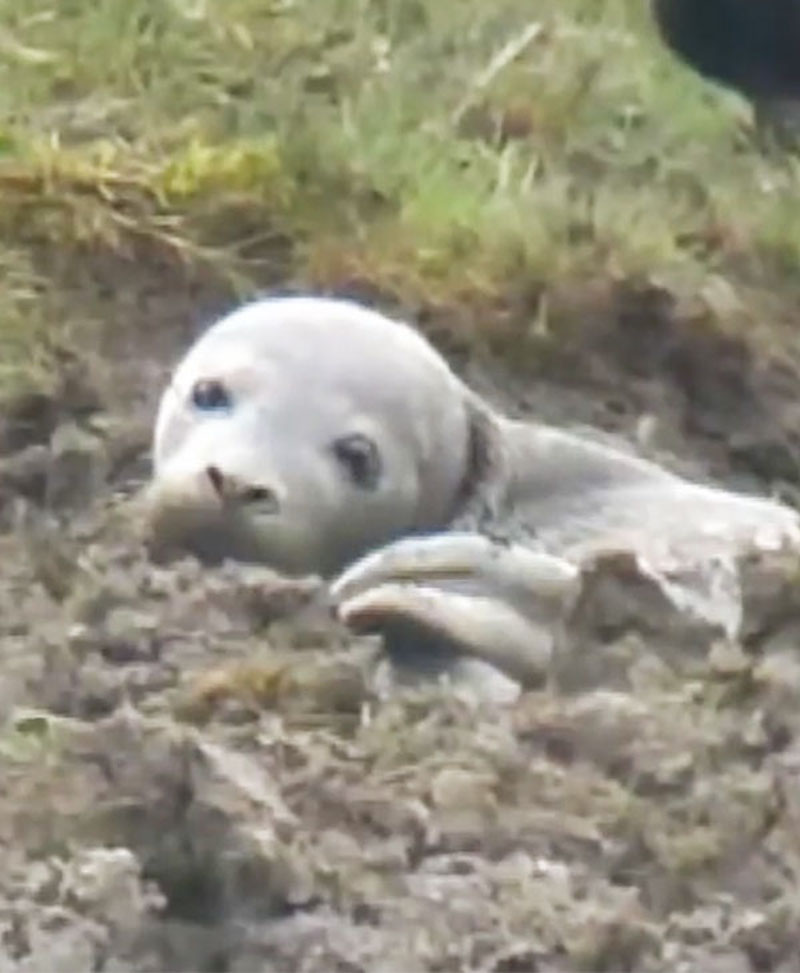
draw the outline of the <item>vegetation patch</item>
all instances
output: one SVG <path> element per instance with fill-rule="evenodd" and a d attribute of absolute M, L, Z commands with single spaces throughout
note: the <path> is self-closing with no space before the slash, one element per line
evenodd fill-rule
<path fill-rule="evenodd" d="M 750 319 L 786 317 L 775 305 L 776 288 L 793 308 L 800 221 L 797 163 L 791 159 L 764 155 L 753 140 L 745 103 L 699 80 L 664 51 L 641 0 L 544 0 L 535 6 L 516 0 L 431 4 L 393 0 L 272 0 L 185 0 L 41 4 L 24 0 L 0 6 L 0 193 L 0 260 L 9 280 L 0 305 L 1 388 L 13 388 L 20 369 L 38 381 L 49 359 L 38 351 L 77 321 L 109 317 L 96 300 L 100 284 L 85 285 L 80 301 L 61 292 L 64 268 L 110 253 L 173 267 L 167 286 L 175 287 L 185 271 L 213 280 L 225 294 L 246 296 L 266 287 L 303 287 L 380 296 L 407 309 L 445 309 L 456 318 L 479 317 L 485 328 L 511 312 L 517 342 L 533 320 L 557 331 L 567 314 L 559 297 L 610 281 L 649 281 L 683 295 L 707 295 L 717 323 L 747 304 Z"/>

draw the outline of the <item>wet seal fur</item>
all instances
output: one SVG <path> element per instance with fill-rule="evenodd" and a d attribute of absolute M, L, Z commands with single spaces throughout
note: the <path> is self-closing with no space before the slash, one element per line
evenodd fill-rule
<path fill-rule="evenodd" d="M 800 517 L 778 502 L 689 481 L 645 459 L 568 431 L 506 417 L 465 385 L 427 340 L 409 325 L 352 302 L 312 296 L 261 299 L 232 311 L 201 335 L 176 368 L 160 402 L 154 430 L 153 475 L 145 496 L 151 549 L 157 557 L 188 551 L 209 562 L 228 558 L 266 563 L 290 575 L 316 574 L 330 580 L 330 593 L 342 620 L 356 630 L 381 632 L 389 646 L 401 646 L 415 666 L 445 672 L 469 659 L 482 671 L 488 665 L 517 685 L 539 682 L 580 592 L 582 567 L 606 551 L 626 551 L 679 610 L 695 614 L 734 636 L 742 616 L 736 561 L 744 552 L 800 547 Z"/>

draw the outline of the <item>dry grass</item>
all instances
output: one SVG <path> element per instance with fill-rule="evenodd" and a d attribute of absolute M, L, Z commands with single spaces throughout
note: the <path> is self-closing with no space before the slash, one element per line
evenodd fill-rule
<path fill-rule="evenodd" d="M 745 293 L 749 302 L 781 290 L 791 305 L 800 251 L 800 180 L 795 162 L 764 156 L 751 141 L 747 108 L 736 97 L 704 84 L 671 59 L 657 41 L 643 0 L 461 0 L 431 4 L 416 0 L 127 0 L 65 0 L 46 6 L 32 0 L 0 2 L 0 260 L 6 282 L 0 300 L 0 389 L 47 366 L 41 349 L 78 314 L 42 272 L 41 250 L 57 250 L 62 261 L 81 261 L 91 249 L 133 254 L 143 242 L 170 253 L 194 270 L 220 278 L 242 295 L 272 283 L 340 290 L 357 282 L 414 303 L 491 305 L 510 289 L 569 289 L 588 281 L 647 278 L 685 292 Z"/>

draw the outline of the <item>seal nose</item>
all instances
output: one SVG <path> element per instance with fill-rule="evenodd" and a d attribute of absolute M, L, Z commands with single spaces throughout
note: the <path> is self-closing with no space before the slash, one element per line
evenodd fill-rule
<path fill-rule="evenodd" d="M 225 501 L 237 501 L 243 504 L 256 504 L 276 512 L 280 509 L 279 491 L 265 484 L 244 484 L 235 477 L 223 473 L 217 466 L 210 465 L 205 468 L 205 473 L 219 499 Z"/>

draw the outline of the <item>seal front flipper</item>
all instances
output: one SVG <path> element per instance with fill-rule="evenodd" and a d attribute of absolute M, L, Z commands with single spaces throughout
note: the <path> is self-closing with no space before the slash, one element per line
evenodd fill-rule
<path fill-rule="evenodd" d="M 428 654 L 472 657 L 485 661 L 522 685 L 539 685 L 546 675 L 564 621 L 579 591 L 579 570 L 562 559 L 473 533 L 445 533 L 400 539 L 363 557 L 339 576 L 330 587 L 341 620 L 356 631 L 382 633 L 390 655 L 418 659 L 423 665 Z"/>

